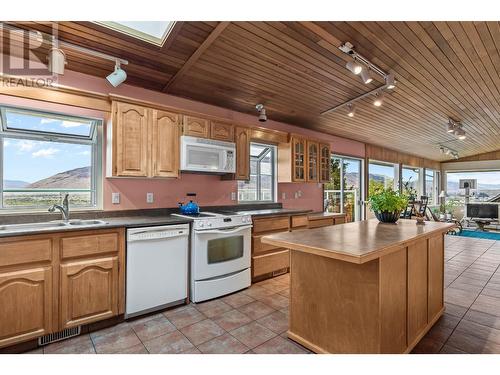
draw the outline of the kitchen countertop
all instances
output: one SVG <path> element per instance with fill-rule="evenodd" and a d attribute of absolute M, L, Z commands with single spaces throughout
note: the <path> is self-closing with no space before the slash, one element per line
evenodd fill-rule
<path fill-rule="evenodd" d="M 277 208 L 273 209 L 268 209 L 246 210 L 239 210 L 236 212 L 240 213 L 244 213 L 249 214 L 252 216 L 278 216 L 287 215 L 300 214 L 304 214 L 312 212 L 312 210 L 308 209 L 290 209 L 280 208 Z"/>
<path fill-rule="evenodd" d="M 1 224 L 0 227 L 0 238 L 5 237 L 51 233 L 58 232 L 105 229 L 121 227 L 129 228 L 132 227 L 141 227 L 179 224 L 192 223 L 192 219 L 174 216 L 175 215 L 157 215 L 153 216 L 141 215 L 137 216 L 132 216 L 114 217 L 108 218 L 104 217 L 97 219 L 106 222 L 102 224 L 88 225 L 72 225 L 52 227 L 42 228 L 32 228 L 20 227 L 23 229 L 13 230 L 1 230 Z M 58 220 L 53 223 L 59 223 L 62 221 Z"/>
<path fill-rule="evenodd" d="M 456 225 L 454 224 L 435 222 L 427 222 L 423 225 L 417 225 L 415 221 L 401 219 L 395 224 L 380 223 L 377 219 L 371 219 L 341 225 L 337 225 L 320 228 L 272 234 L 262 237 L 262 242 L 273 245 L 349 262 L 361 264 L 380 257 L 398 249 L 406 243 L 413 240 L 446 231 Z"/>
<path fill-rule="evenodd" d="M 326 218 L 333 218 L 340 217 L 344 217 L 347 215 L 343 213 L 318 212 L 314 212 L 309 214 L 308 215 L 308 219 L 311 220 L 318 220 Z"/>

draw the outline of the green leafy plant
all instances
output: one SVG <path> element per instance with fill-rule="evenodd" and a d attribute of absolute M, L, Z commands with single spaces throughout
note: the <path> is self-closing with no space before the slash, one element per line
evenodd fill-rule
<path fill-rule="evenodd" d="M 400 212 L 405 209 L 408 203 L 408 196 L 399 192 L 395 192 L 392 188 L 387 188 L 389 189 L 384 189 L 369 197 L 369 201 L 371 209 L 375 212 Z"/>

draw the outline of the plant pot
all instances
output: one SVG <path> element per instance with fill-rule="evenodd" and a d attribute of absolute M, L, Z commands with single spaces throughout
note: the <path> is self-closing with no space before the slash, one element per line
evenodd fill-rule
<path fill-rule="evenodd" d="M 380 222 L 387 223 L 395 223 L 399 220 L 401 211 L 392 212 L 388 212 L 386 211 L 384 212 L 374 212 L 374 213 L 376 217 Z"/>

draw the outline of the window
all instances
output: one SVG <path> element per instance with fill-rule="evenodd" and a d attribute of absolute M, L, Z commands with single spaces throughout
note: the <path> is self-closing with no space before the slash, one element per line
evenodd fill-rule
<path fill-rule="evenodd" d="M 247 202 L 264 201 L 271 202 L 275 200 L 276 182 L 276 147 L 271 145 L 261 144 L 252 142 L 250 145 L 250 181 L 238 181 L 238 202 Z"/>
<path fill-rule="evenodd" d="M 438 205 L 439 203 L 438 199 L 439 193 L 439 172 L 431 169 L 425 169 L 425 179 L 424 194 L 429 198 L 428 205 Z"/>
<path fill-rule="evenodd" d="M 83 118 L 8 107 L 0 107 L 1 122 L 0 133 L 0 153 L 2 161 L 0 171 L 0 210 L 44 210 L 53 204 L 60 203 L 65 193 L 70 193 L 70 206 L 82 209 L 99 207 L 101 176 L 101 144 L 102 132 L 100 120 Z"/>
<path fill-rule="evenodd" d="M 117 22 L 106 21 L 96 22 L 96 23 L 119 32 L 133 37 L 159 46 L 162 46 L 172 29 L 175 23 L 174 21 L 115 21 Z"/>
<path fill-rule="evenodd" d="M 413 167 L 406 166 L 402 166 L 402 191 L 415 198 L 415 199 L 419 199 L 421 194 L 420 183 L 419 184 L 421 169 Z"/>
<path fill-rule="evenodd" d="M 370 161 L 369 166 L 369 187 L 368 196 L 373 194 L 382 189 L 386 189 L 390 187 L 396 190 L 398 189 L 399 177 L 399 167 L 397 164 L 387 163 L 375 161 Z"/>
<path fill-rule="evenodd" d="M 324 185 L 324 203 L 325 211 L 329 212 L 346 213 L 346 221 L 354 221 L 361 220 L 362 216 L 361 201 L 362 200 L 363 160 L 354 158 L 339 156 L 332 156 L 330 175 L 330 182 Z"/>
<path fill-rule="evenodd" d="M 460 189 L 459 183 L 461 179 L 476 179 L 476 189 L 471 189 L 469 201 L 472 202 L 500 202 L 500 171 L 472 171 L 470 172 L 446 172 L 446 181 L 447 195 L 446 202 L 453 201 L 460 203 L 465 203 L 465 189 Z"/>

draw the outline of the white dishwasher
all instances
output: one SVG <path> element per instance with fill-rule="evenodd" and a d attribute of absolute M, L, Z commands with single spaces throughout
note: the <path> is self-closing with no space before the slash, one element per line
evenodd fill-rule
<path fill-rule="evenodd" d="M 181 224 L 127 229 L 126 309 L 125 314 L 126 318 L 135 316 L 178 304 L 183 303 L 188 294 L 188 256 L 189 224 Z"/>

